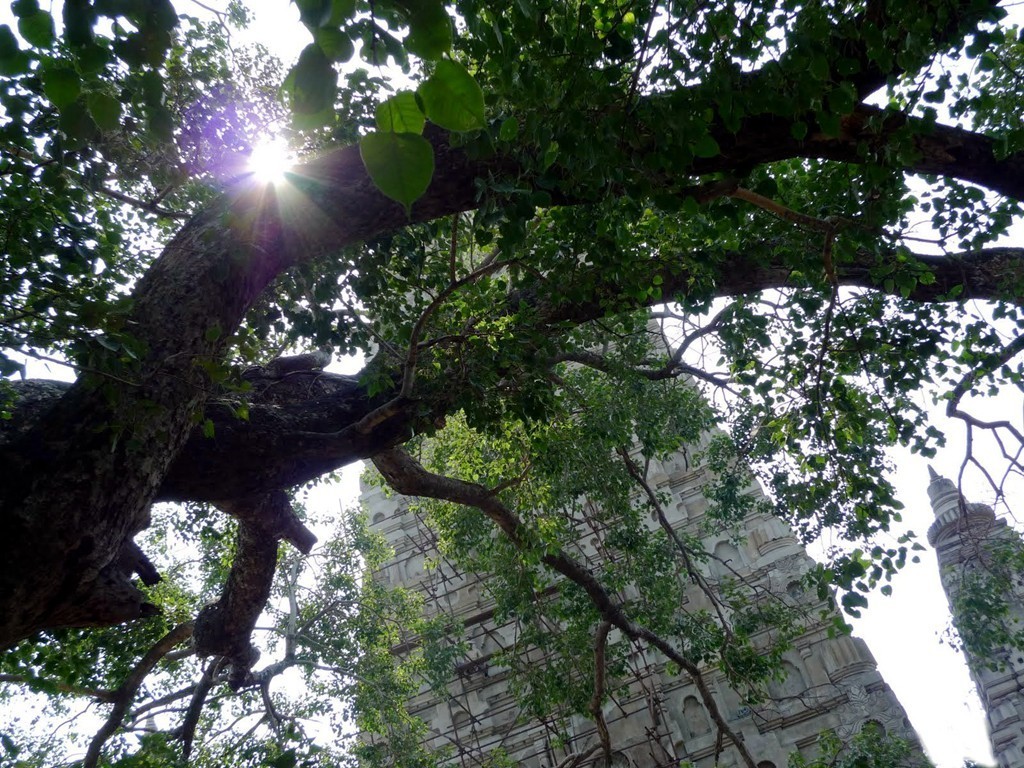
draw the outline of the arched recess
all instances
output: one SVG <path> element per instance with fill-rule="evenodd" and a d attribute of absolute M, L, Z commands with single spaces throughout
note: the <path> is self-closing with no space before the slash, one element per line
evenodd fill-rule
<path fill-rule="evenodd" d="M 713 551 L 713 557 L 710 562 L 710 570 L 717 579 L 735 577 L 735 572 L 740 570 L 744 563 L 742 555 L 735 545 L 727 541 L 717 543 Z"/>
<path fill-rule="evenodd" d="M 687 696 L 684 700 L 682 709 L 685 728 L 687 735 L 691 738 L 696 738 L 705 735 L 711 731 L 711 726 L 704 708 L 695 696 Z"/>
<path fill-rule="evenodd" d="M 769 692 L 774 699 L 790 699 L 801 696 L 806 693 L 808 686 L 806 678 L 798 666 L 790 662 L 783 660 L 782 665 L 783 680 L 773 680 L 769 685 Z"/>

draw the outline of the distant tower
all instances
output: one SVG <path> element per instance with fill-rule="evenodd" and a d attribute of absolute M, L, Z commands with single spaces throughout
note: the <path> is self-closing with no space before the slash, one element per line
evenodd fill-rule
<path fill-rule="evenodd" d="M 954 624 L 959 630 L 970 670 L 986 711 L 992 749 L 1001 768 L 1019 768 L 1024 765 L 1024 652 L 997 641 L 995 649 L 981 658 L 977 654 L 978 633 L 1016 633 L 1024 627 L 1024 574 L 1014 571 L 1004 558 L 1021 547 L 1021 538 L 1001 519 L 997 519 L 992 508 L 984 504 L 967 503 L 951 480 L 942 477 L 929 468 L 931 479 L 928 492 L 935 519 L 928 531 L 928 542 L 936 549 L 942 583 L 948 598 Z M 964 615 L 966 604 L 974 596 L 1004 597 L 1009 611 L 984 624 Z"/>

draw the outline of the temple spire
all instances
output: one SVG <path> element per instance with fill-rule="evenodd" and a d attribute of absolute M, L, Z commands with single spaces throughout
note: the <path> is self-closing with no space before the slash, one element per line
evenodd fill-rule
<path fill-rule="evenodd" d="M 985 619 L 1011 638 L 1024 620 L 1024 588 L 1003 584 L 991 566 L 1008 547 L 1021 547 L 1020 537 L 988 505 L 967 502 L 952 481 L 939 475 L 929 466 L 930 481 L 927 490 L 935 518 L 928 531 L 928 542 L 935 548 L 943 587 L 949 601 L 953 622 L 960 632 L 969 667 L 987 715 L 991 743 L 999 768 L 1021 768 L 1024 763 L 1024 659 L 1012 643 L 978 650 L 972 648 L 970 639 L 980 619 L 968 610 L 972 593 L 980 589 L 1005 601 L 1005 615 L 994 615 Z"/>

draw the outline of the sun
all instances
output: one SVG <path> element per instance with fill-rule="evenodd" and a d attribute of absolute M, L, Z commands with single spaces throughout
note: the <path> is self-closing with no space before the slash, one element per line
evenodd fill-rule
<path fill-rule="evenodd" d="M 250 172 L 256 181 L 262 184 L 272 185 L 284 181 L 285 175 L 293 165 L 293 159 L 286 143 L 280 139 L 271 139 L 255 145 L 251 153 L 247 165 Z"/>

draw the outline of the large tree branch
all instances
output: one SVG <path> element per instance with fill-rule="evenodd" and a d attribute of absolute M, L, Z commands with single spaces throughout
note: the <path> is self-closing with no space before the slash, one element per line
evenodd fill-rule
<path fill-rule="evenodd" d="M 155 494 L 157 499 L 211 501 L 291 487 L 395 445 L 447 414 L 463 383 L 451 378 L 442 392 L 434 392 L 428 401 L 412 398 L 369 432 L 346 430 L 390 400 L 389 392 L 369 397 L 359 378 L 306 371 L 272 382 L 253 394 L 247 421 L 239 419 L 229 404 L 208 403 L 205 414 L 214 424 L 213 437 L 195 427 Z M 938 301 L 959 299 L 1015 299 L 1010 289 L 1024 277 L 1024 248 L 993 248 L 937 257 L 919 256 L 917 265 L 932 272 L 934 283 L 918 282 L 907 297 L 913 301 Z M 705 271 L 711 270 L 717 296 L 739 295 L 792 286 L 790 268 L 783 260 L 768 261 L 733 252 L 724 254 L 687 254 L 685 262 L 700 263 Z M 597 282 L 592 301 L 542 301 L 527 289 L 509 295 L 506 307 L 494 307 L 495 312 L 512 312 L 523 306 L 531 307 L 529 331 L 552 330 L 564 322 L 583 323 L 603 316 L 609 311 L 604 297 L 615 296 L 616 284 Z M 57 401 L 68 385 L 30 381 L 16 385 L 16 391 L 25 393 L 10 421 L 0 422 L 0 441 L 15 439 Z M 835 264 L 839 285 L 898 293 L 897 286 L 885 286 L 876 256 L 862 253 L 857 260 Z M 643 265 L 648 281 L 659 275 L 666 296 L 681 297 L 696 275 L 675 265 L 685 260 L 666 258 Z M 576 359 L 581 353 L 569 350 L 561 357 Z M 580 356 L 582 363 L 599 364 L 598 360 Z"/>
<path fill-rule="evenodd" d="M 260 655 L 251 642 L 251 634 L 270 594 L 277 560 L 278 541 L 286 539 L 307 555 L 317 539 L 298 519 L 285 492 L 277 489 L 269 493 L 219 503 L 220 507 L 238 520 L 237 550 L 220 599 L 202 609 L 195 621 L 194 644 L 198 656 L 223 657 L 231 666 L 229 683 L 235 691 L 246 683 L 251 668 Z"/>

